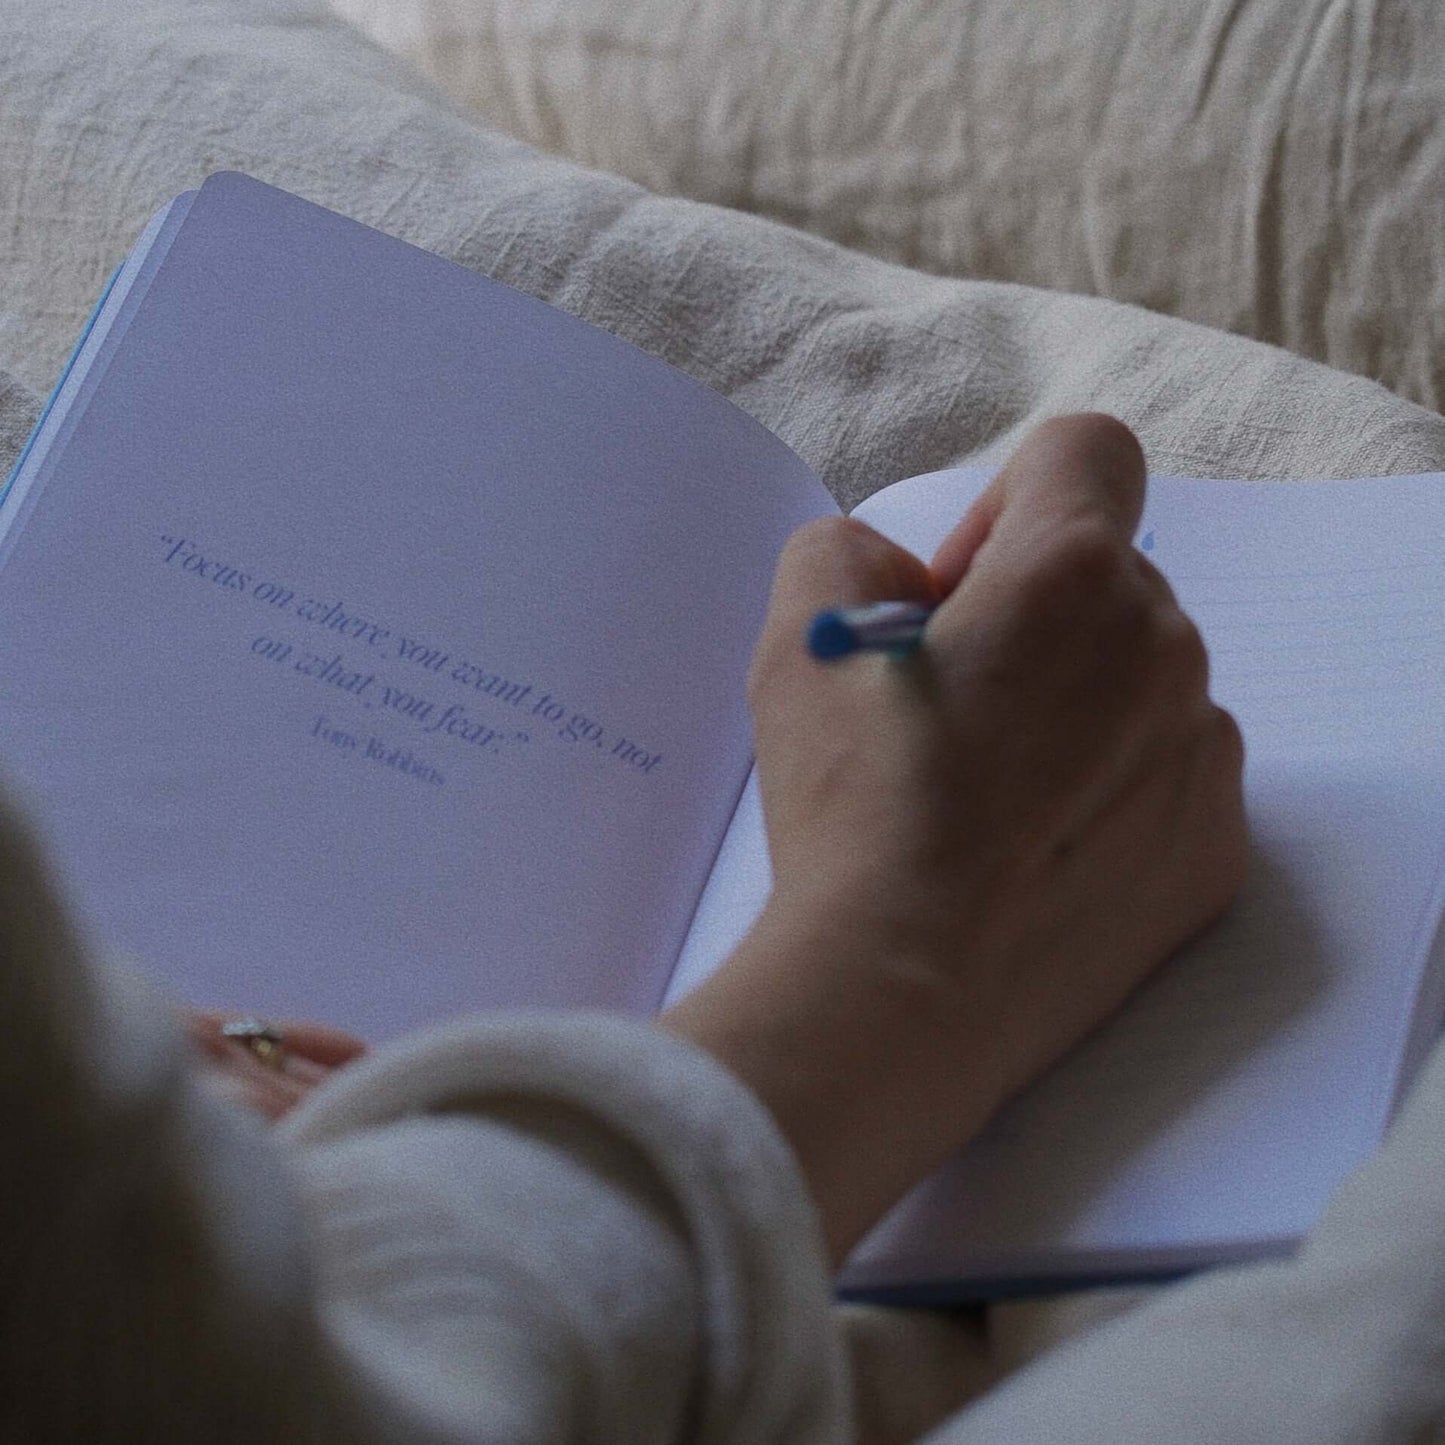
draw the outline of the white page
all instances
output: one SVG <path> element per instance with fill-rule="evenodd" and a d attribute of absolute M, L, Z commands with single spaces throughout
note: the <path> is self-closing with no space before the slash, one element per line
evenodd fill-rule
<path fill-rule="evenodd" d="M 756 768 L 750 771 L 665 992 L 662 1008 L 670 1007 L 710 976 L 740 942 L 768 900 L 772 882 Z"/>
<path fill-rule="evenodd" d="M 1397 1069 L 1438 919 L 1445 838 L 1445 772 L 1438 719 L 1445 682 L 1444 478 L 1432 477 L 1291 485 L 1152 478 L 1136 542 L 1168 578 L 1211 651 L 1211 695 L 1235 714 L 1245 734 L 1253 859 L 1246 890 L 1223 925 L 1167 965 L 1119 1018 L 1002 1114 L 985 1136 L 903 1205 L 862 1247 L 844 1281 L 855 1287 L 956 1278 L 1049 1277 L 1207 1261 L 1227 1241 L 1235 1254 L 1281 1247 L 1311 1225 L 1336 1182 L 1377 1141 L 1398 1087 Z M 751 919 L 724 919 L 723 899 L 760 907 L 769 886 L 759 812 L 741 808 L 684 954 L 690 984 L 704 975 Z M 980 472 L 946 472 L 897 484 L 854 513 L 926 558 L 989 480 Z"/>
<path fill-rule="evenodd" d="M 238 176 L 207 181 L 133 317 L 124 341 L 37 482 L 0 573 L 0 768 L 34 819 L 84 920 L 106 947 L 135 957 L 178 996 L 200 1005 L 324 1019 L 377 1039 L 475 1009 L 547 1004 L 654 1010 L 749 764 L 744 681 L 778 551 L 797 524 L 834 506 L 823 487 L 778 440 L 714 393 L 622 342 L 527 297 Z M 423 715 L 388 703 L 408 693 Z"/>

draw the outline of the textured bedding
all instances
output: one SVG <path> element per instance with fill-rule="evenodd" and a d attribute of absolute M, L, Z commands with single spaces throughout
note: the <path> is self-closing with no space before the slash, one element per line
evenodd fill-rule
<path fill-rule="evenodd" d="M 1438 410 L 1445 402 L 1445 9 L 1434 0 L 1279 0 L 1179 4 L 1176 0 L 1012 0 L 400 0 L 333 0 L 334 6 L 389 46 L 412 57 L 479 116 L 516 136 L 667 192 L 758 211 L 900 262 L 945 274 L 1016 281 L 1120 299 L 1262 339 L 1375 379 Z"/>
<path fill-rule="evenodd" d="M 242 169 L 536 294 L 634 341 L 729 395 L 795 446 L 848 506 L 895 478 L 958 462 L 996 463 L 1045 415 L 1087 407 L 1113 411 L 1139 431 L 1154 471 L 1222 477 L 1295 479 L 1445 470 L 1445 419 L 1375 385 L 1274 348 L 1109 301 L 920 275 L 751 216 L 649 194 L 635 185 L 543 156 L 484 127 L 310 0 L 9 0 L 0 10 L 0 469 L 12 459 L 106 278 L 158 204 L 217 169 Z M 1354 1181 L 1316 1245 L 1294 1264 L 1225 1272 L 1164 1294 L 1036 1362 L 971 1411 L 962 1440 L 1376 1441 L 1433 1439 L 1445 1400 L 1445 1171 L 1445 1058 L 1437 1058 L 1404 1135 Z M 1076 1301 L 1056 1309 L 1000 1310 L 992 1321 L 994 1361 L 1020 1357 L 1122 1301 Z M 900 1352 L 922 1402 L 964 1387 L 978 1362 L 931 1349 Z M 879 1392 L 888 1350 L 863 1355 L 862 1392 Z"/>

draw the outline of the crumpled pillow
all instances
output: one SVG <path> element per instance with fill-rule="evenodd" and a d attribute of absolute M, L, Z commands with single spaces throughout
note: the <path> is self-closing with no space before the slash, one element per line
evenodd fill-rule
<path fill-rule="evenodd" d="M 1064 0 L 590 0 L 331 0 L 337 10 L 422 67 L 486 120 L 526 140 L 662 191 L 756 211 L 911 266 L 955 276 L 986 277 L 1114 298 L 1257 338 L 1368 377 L 1437 410 L 1445 396 L 1445 9 L 1435 0 L 1270 0 L 1249 4 L 1182 5 L 1169 0 L 1083 5 Z"/>

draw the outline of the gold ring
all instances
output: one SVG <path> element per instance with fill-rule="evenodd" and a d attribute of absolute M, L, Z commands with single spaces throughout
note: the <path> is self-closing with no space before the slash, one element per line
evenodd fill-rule
<path fill-rule="evenodd" d="M 253 1017 L 223 1023 L 221 1030 L 223 1036 L 241 1043 L 266 1067 L 275 1071 L 285 1071 L 284 1035 L 281 1030 L 265 1021 Z"/>

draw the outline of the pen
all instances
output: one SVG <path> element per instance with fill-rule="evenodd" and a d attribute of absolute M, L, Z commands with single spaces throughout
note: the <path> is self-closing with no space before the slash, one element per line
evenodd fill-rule
<path fill-rule="evenodd" d="M 933 609 L 919 604 L 896 601 L 884 601 L 857 607 L 825 610 L 815 616 L 809 629 L 807 644 L 811 656 L 823 660 L 834 660 L 859 650 L 882 650 L 901 656 L 913 652 L 921 643 L 925 625 Z"/>

